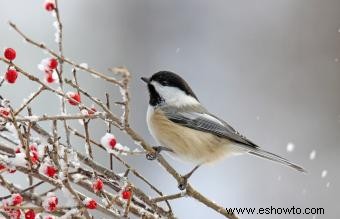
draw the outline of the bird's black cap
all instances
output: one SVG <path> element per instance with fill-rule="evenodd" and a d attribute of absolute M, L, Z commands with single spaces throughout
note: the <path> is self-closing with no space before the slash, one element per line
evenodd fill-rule
<path fill-rule="evenodd" d="M 154 74 L 153 74 L 151 78 L 147 79 L 145 78 L 141 80 L 147 80 L 148 82 L 149 83 L 153 81 L 155 81 L 162 85 L 162 86 L 166 86 L 175 87 L 181 90 L 187 94 L 197 99 L 196 95 L 194 93 L 186 81 L 181 77 L 177 74 L 169 71 L 160 71 Z"/>

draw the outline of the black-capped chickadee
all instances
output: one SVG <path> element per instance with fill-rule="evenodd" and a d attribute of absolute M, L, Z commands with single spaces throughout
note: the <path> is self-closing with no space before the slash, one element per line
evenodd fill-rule
<path fill-rule="evenodd" d="M 210 113 L 202 106 L 194 93 L 185 80 L 175 73 L 164 71 L 156 72 L 151 78 L 141 78 L 147 85 L 149 92 L 150 99 L 147 114 L 147 124 L 151 134 L 160 146 L 154 148 L 158 154 L 162 150 L 169 151 L 182 159 L 194 162 L 197 166 L 189 173 L 183 177 L 183 185 L 180 185 L 181 190 L 185 188 L 186 181 L 191 175 L 201 164 L 210 163 L 232 154 L 241 154 L 246 153 L 270 160 L 287 166 L 301 172 L 306 172 L 303 168 L 290 162 L 286 159 L 270 152 L 264 150 L 254 143 L 239 133 L 226 122 Z M 149 160 L 153 158 L 149 156 Z"/>

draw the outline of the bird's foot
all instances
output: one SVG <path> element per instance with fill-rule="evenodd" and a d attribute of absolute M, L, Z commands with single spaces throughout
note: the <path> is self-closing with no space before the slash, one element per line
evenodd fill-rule
<path fill-rule="evenodd" d="M 185 174 L 185 176 L 181 176 L 180 183 L 179 181 L 178 188 L 181 190 L 185 190 L 187 186 L 188 182 L 188 178 Z"/>
<path fill-rule="evenodd" d="M 173 152 L 172 150 L 166 147 L 162 146 L 153 146 L 155 147 L 151 147 L 153 148 L 155 152 L 152 153 L 152 152 L 147 153 L 146 155 L 146 159 L 149 160 L 155 160 L 160 153 L 162 151 L 166 151 Z"/>
<path fill-rule="evenodd" d="M 200 166 L 201 165 L 198 165 L 194 167 L 190 172 L 183 176 L 181 176 L 181 178 L 179 182 L 178 188 L 181 190 L 185 190 L 187 186 L 188 180 L 191 176 Z"/>

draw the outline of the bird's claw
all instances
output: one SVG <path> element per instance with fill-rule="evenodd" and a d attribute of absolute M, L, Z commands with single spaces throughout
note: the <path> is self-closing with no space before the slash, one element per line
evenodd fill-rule
<path fill-rule="evenodd" d="M 149 160 L 155 160 L 157 157 L 157 153 L 150 153 L 150 152 L 146 154 L 146 159 Z"/>
<path fill-rule="evenodd" d="M 146 154 L 146 159 L 149 160 L 155 160 L 162 149 L 159 147 L 156 146 L 152 147 L 155 152 L 150 152 Z"/>
<path fill-rule="evenodd" d="M 182 176 L 179 185 L 178 183 L 178 188 L 181 190 L 185 190 L 187 186 L 187 180 L 188 182 L 187 178 L 188 179 L 186 176 Z"/>
<path fill-rule="evenodd" d="M 150 152 L 146 154 L 146 159 L 149 160 L 155 160 L 162 150 L 163 151 L 173 152 L 172 150 L 166 147 L 160 146 L 155 146 L 153 147 L 152 147 L 155 152 Z"/>

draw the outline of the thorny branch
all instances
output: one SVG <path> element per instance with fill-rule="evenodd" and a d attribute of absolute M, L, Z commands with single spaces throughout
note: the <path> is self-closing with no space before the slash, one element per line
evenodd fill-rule
<path fill-rule="evenodd" d="M 131 73 L 124 67 L 110 68 L 109 71 L 114 73 L 117 78 L 109 76 L 96 70 L 77 63 L 65 57 L 63 50 L 63 26 L 61 20 L 58 0 L 56 0 L 54 11 L 56 19 L 58 52 L 54 51 L 45 45 L 31 39 L 18 28 L 13 22 L 8 23 L 25 41 L 38 48 L 43 50 L 58 60 L 59 65 L 56 70 L 60 89 L 56 89 L 32 74 L 26 71 L 17 64 L 4 58 L 0 57 L 0 61 L 13 68 L 32 82 L 41 86 L 17 110 L 13 110 L 10 101 L 1 98 L 0 108 L 9 108 L 10 115 L 0 114 L 0 167 L 0 185 L 8 191 L 7 195 L 1 196 L 0 200 L 12 201 L 14 193 L 20 194 L 24 200 L 23 204 L 14 204 L 0 205 L 0 213 L 7 217 L 10 212 L 32 210 L 42 215 L 69 216 L 90 218 L 93 213 L 90 209 L 88 200 L 99 200 L 96 209 L 100 212 L 112 218 L 127 217 L 131 214 L 143 218 L 175 218 L 169 201 L 185 197 L 190 197 L 230 219 L 236 219 L 236 216 L 227 212 L 224 207 L 220 206 L 196 190 L 192 185 L 188 184 L 184 192 L 166 195 L 121 157 L 125 155 L 143 155 L 154 152 L 153 148 L 130 126 L 129 116 L 130 112 L 130 100 L 129 83 L 131 79 Z M 122 115 L 115 115 L 110 106 L 111 101 L 107 93 L 105 100 L 95 97 L 79 84 L 76 75 L 76 69 L 86 72 L 110 83 L 120 91 L 123 100 L 112 102 L 124 109 Z M 103 142 L 99 143 L 90 135 L 91 131 L 90 120 L 99 119 L 108 125 L 107 133 L 112 132 L 111 125 L 127 134 L 144 151 L 132 151 L 126 147 L 110 142 L 112 148 L 108 148 Z M 60 115 L 32 115 L 30 108 L 33 101 L 39 98 L 43 91 L 60 97 Z M 126 168 L 125 175 L 116 173 L 113 166 L 109 169 L 96 162 L 93 158 L 93 146 L 107 151 L 109 156 L 115 159 Z M 61 191 L 72 196 L 74 200 L 71 206 L 57 206 L 52 212 L 46 205 L 46 201 L 49 197 L 50 191 Z M 19 188 L 9 181 L 11 175 L 2 175 L 2 173 L 18 171 L 39 182 L 35 183 L 31 180 L 31 184 L 24 189 Z M 181 175 L 165 160 L 163 156 L 159 155 L 156 160 L 179 184 L 182 180 Z M 64 85 L 68 85 L 97 107 L 96 109 L 72 98 L 66 94 Z M 137 186 L 129 178 L 130 172 L 152 189 L 157 196 L 153 198 Z M 70 141 L 74 135 L 86 143 L 88 153 L 84 154 L 75 150 L 76 146 Z M 81 120 L 85 132 L 83 135 L 66 123 L 72 120 Z M 66 110 L 66 101 L 72 101 L 79 109 L 80 114 L 68 114 Z M 50 189 L 39 194 L 31 192 L 42 185 L 48 185 Z M 52 126 L 52 134 L 40 126 L 40 122 L 49 122 Z M 73 78 L 64 71 L 64 64 L 70 65 L 73 69 Z M 66 138 L 64 139 L 57 127 L 58 122 L 62 123 Z M 95 183 L 99 179 L 105 187 L 97 188 Z M 29 109 L 28 115 L 22 115 L 25 108 Z M 52 167 L 56 167 L 56 174 L 51 173 Z M 22 149 L 13 149 L 13 145 L 22 147 Z M 163 207 L 162 202 L 166 202 L 167 208 Z M 87 194 L 80 192 L 79 188 L 83 189 Z M 4 85 L 4 79 L 0 85 Z M 36 156 L 34 150 L 38 151 Z"/>

